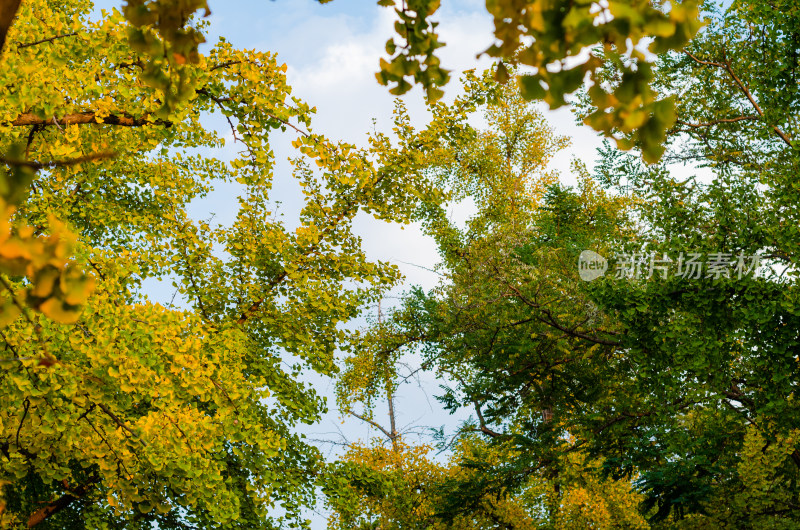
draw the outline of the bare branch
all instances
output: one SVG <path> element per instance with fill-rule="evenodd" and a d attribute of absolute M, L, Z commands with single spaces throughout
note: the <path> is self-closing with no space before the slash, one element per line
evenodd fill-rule
<path fill-rule="evenodd" d="M 389 440 L 394 441 L 395 437 L 389 431 L 376 422 L 364 416 L 358 414 L 347 408 L 346 412 L 351 415 L 367 423 L 380 430 Z"/>

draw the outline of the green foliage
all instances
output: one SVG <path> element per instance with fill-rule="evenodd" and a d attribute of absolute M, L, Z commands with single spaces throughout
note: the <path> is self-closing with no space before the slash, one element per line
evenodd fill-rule
<path fill-rule="evenodd" d="M 210 13 L 206 0 L 126 0 L 123 10 L 124 17 L 132 24 L 128 30 L 128 39 L 132 50 L 149 57 L 141 74 L 141 79 L 154 88 L 158 89 L 164 94 L 164 105 L 160 112 L 165 116 L 169 115 L 181 101 L 189 98 L 195 92 L 184 64 L 197 64 L 200 60 L 198 45 L 206 41 L 201 31 L 187 24 L 195 12 L 203 9 L 207 17 Z"/>
<path fill-rule="evenodd" d="M 581 249 L 604 238 L 627 236 L 623 199 L 608 196 L 576 165 L 582 184 L 577 192 L 557 185 L 557 176 L 545 170 L 550 157 L 568 142 L 554 135 L 539 113 L 510 87 L 496 84 L 489 73 L 480 78 L 468 73 L 465 79 L 466 94 L 451 105 L 432 105 L 433 121 L 420 132 L 403 125 L 403 112 L 396 117 L 400 153 L 408 144 L 415 147 L 422 173 L 445 193 L 424 201 L 417 212 L 429 234 L 436 240 L 443 260 L 439 270 L 447 280 L 429 294 L 413 290 L 387 321 L 375 324 L 359 337 L 337 383 L 340 408 L 348 411 L 357 402 L 370 413 L 386 389 L 386 381 L 398 385 L 397 369 L 405 356 L 419 351 L 422 366 L 455 383 L 440 398 L 447 408 L 470 407 L 478 418 L 464 426 L 458 445 L 448 463 L 432 468 L 422 462 L 400 474 L 405 480 L 422 472 L 421 485 L 403 484 L 386 462 L 396 458 L 413 459 L 396 449 L 350 450 L 347 456 L 382 474 L 393 485 L 378 491 L 363 489 L 354 479 L 349 485 L 359 493 L 354 508 L 333 503 L 340 517 L 367 507 L 382 525 L 418 528 L 504 527 L 535 528 L 543 524 L 566 529 L 583 523 L 608 528 L 621 524 L 641 525 L 631 482 L 604 483 L 599 468 L 566 458 L 580 446 L 563 439 L 567 413 L 580 414 L 585 400 L 596 399 L 600 382 L 612 369 L 596 370 L 615 342 L 613 324 L 595 309 L 575 278 L 574 264 Z M 449 221 L 444 202 L 472 198 L 478 210 L 463 229 Z M 469 116 L 477 111 L 483 112 L 489 127 L 482 131 L 471 126 Z M 415 509 L 397 508 L 412 500 Z M 605 499 L 603 490 L 617 492 Z"/>
<path fill-rule="evenodd" d="M 797 89 L 786 82 L 793 75 L 796 5 L 779 3 L 768 9 L 759 2 L 735 2 L 725 6 L 705 4 L 710 24 L 683 53 L 668 55 L 660 59 L 656 85 L 679 96 L 678 120 L 668 136 L 666 162 L 692 161 L 713 171 L 713 179 L 674 174 L 674 167 L 645 168 L 630 158 L 605 150 L 599 172 L 607 183 L 620 186 L 638 196 L 648 249 L 658 253 L 699 252 L 707 256 L 717 252 L 761 256 L 762 266 L 759 276 L 597 284 L 596 300 L 618 316 L 626 328 L 624 344 L 638 375 L 627 394 L 639 396 L 631 409 L 647 415 L 619 422 L 612 461 L 619 465 L 613 472 L 636 467 L 643 471 L 641 481 L 658 518 L 687 515 L 687 527 L 796 527 L 796 509 L 787 507 L 797 495 L 798 457 L 792 434 L 797 418 L 793 384 L 797 379 L 797 336 L 792 330 L 797 318 L 797 155 L 795 150 Z M 751 460 L 761 476 L 768 476 L 774 502 L 769 508 L 732 500 L 753 495 L 754 471 L 741 464 Z M 762 439 L 765 456 L 771 446 L 786 441 L 786 453 L 772 453 L 768 459 L 751 459 L 753 437 Z M 626 424 L 642 429 L 642 436 L 631 436 Z"/>
<path fill-rule="evenodd" d="M 399 42 L 392 38 L 386 42 L 386 51 L 392 59 L 389 61 L 380 59 L 380 71 L 375 75 L 381 85 L 396 84 L 389 92 L 396 95 L 401 95 L 412 89 L 412 84 L 405 77 L 410 77 L 413 82 L 421 84 L 425 90 L 428 101 L 434 102 L 442 97 L 443 91 L 439 88 L 449 82 L 449 71 L 440 67 L 440 60 L 434 52 L 445 44 L 440 42 L 435 30 L 439 23 L 428 20 L 439 8 L 441 0 L 403 0 L 401 7 L 395 9 L 398 19 L 395 23 L 395 29 Z M 397 2 L 393 0 L 379 0 L 377 4 L 386 7 L 395 7 Z"/>
<path fill-rule="evenodd" d="M 796 528 L 800 455 L 796 438 L 798 362 L 798 252 L 796 120 L 796 5 L 778 2 L 769 10 L 760 3 L 742 1 L 723 6 L 703 5 L 710 24 L 683 50 L 661 55 L 652 71 L 652 86 L 677 102 L 675 125 L 666 130 L 663 162 L 649 167 L 636 157 L 606 146 L 593 178 L 578 164 L 573 168 L 580 184 L 572 189 L 546 180 L 540 195 L 528 194 L 511 150 L 501 150 L 511 163 L 499 164 L 488 149 L 474 151 L 475 133 L 458 136 L 459 155 L 441 160 L 470 160 L 470 164 L 430 168 L 453 197 L 474 196 L 479 213 L 462 228 L 452 225 L 439 205 L 426 203 L 423 214 L 428 232 L 437 240 L 442 256 L 443 284 L 428 294 L 414 291 L 361 357 L 347 365 L 343 381 L 363 390 L 349 394 L 369 404 L 370 372 L 378 366 L 386 373 L 409 345 L 421 354 L 421 363 L 450 381 L 440 398 L 447 408 L 475 410 L 476 419 L 464 428 L 476 431 L 492 449 L 509 448 L 508 458 L 493 462 L 486 452 L 464 464 L 479 471 L 477 479 L 453 483 L 440 504 L 454 517 L 472 512 L 486 493 L 514 498 L 525 493 L 530 474 L 543 474 L 550 482 L 555 506 L 565 502 L 565 458 L 578 449 L 596 469 L 595 481 L 613 479 L 612 485 L 634 484 L 642 496 L 641 508 L 653 528 Z M 755 275 L 705 274 L 695 280 L 675 275 L 678 255 L 697 252 L 702 256 L 759 256 L 762 266 Z M 616 274 L 615 254 L 623 251 L 672 257 L 671 276 L 642 274 L 637 280 Z M 612 259 L 607 275 L 589 284 L 577 279 L 577 257 L 586 248 Z M 597 74 L 610 82 L 625 80 L 625 66 L 607 60 Z M 583 118 L 600 109 L 588 92 L 581 101 Z M 705 169 L 703 177 L 675 167 L 676 162 L 692 162 Z M 500 144 L 508 135 L 501 122 L 490 122 Z M 631 145 L 647 150 L 634 133 L 624 133 Z"/>
<path fill-rule="evenodd" d="M 674 123 L 673 101 L 661 99 L 652 87 L 653 73 L 648 53 L 660 54 L 684 47 L 702 25 L 698 20 L 698 5 L 695 1 L 672 2 L 668 5 L 654 4 L 647 0 L 609 2 L 607 8 L 600 8 L 592 2 L 574 2 L 542 1 L 527 3 L 508 1 L 494 1 L 486 4 L 494 18 L 496 43 L 486 51 L 490 56 L 535 68 L 535 73 L 519 75 L 520 90 L 525 99 L 543 99 L 554 109 L 566 104 L 565 96 L 578 90 L 588 78 L 592 85 L 588 93 L 596 110 L 586 117 L 586 123 L 609 136 L 616 131 L 631 132 L 645 159 L 652 162 L 659 159 L 663 151 L 664 131 Z M 613 80 L 600 77 L 597 71 L 605 64 L 613 64 L 620 74 Z M 617 144 L 623 149 L 632 145 L 619 139 Z M 508 75 L 500 68 L 498 78 L 502 80 Z M 589 50 L 586 59 L 576 57 Z"/>
<path fill-rule="evenodd" d="M 47 236 L 41 235 L 42 227 L 34 227 L 13 219 L 18 206 L 23 201 L 36 174 L 37 166 L 24 163 L 24 148 L 19 144 L 14 144 L 9 147 L 8 170 L 0 176 L 0 268 L 13 278 L 22 279 L 24 284 L 15 288 L 3 279 L 0 300 L 0 326 L 5 326 L 24 312 L 33 309 L 62 322 L 74 322 L 78 317 L 82 304 L 94 287 L 94 277 L 88 275 L 76 264 L 70 260 L 75 237 L 53 216 L 48 219 L 52 232 Z"/>
<path fill-rule="evenodd" d="M 449 76 L 437 58 L 436 0 L 379 1 L 399 17 L 377 79 L 398 95 L 421 83 L 434 119 L 417 131 L 399 102 L 392 138 L 375 132 L 366 150 L 313 133 L 310 106 L 292 97 L 283 66 L 269 53 L 237 50 L 223 40 L 201 55 L 206 1 L 132 0 L 91 24 L 88 1 L 3 3 L 0 152 L 6 153 L 0 187 L 0 336 L 4 348 L 0 360 L 0 523 L 4 526 L 179 528 L 189 525 L 258 528 L 303 526 L 300 513 L 322 485 L 341 527 L 644 527 L 636 502 L 655 528 L 795 528 L 798 524 L 799 337 L 797 151 L 799 10 L 795 2 L 625 2 L 493 1 L 486 4 L 495 21 L 494 80 L 518 79 L 517 87 L 468 74 L 465 94 L 450 105 L 436 103 Z M 413 352 L 445 381 L 441 400 L 447 408 L 468 407 L 476 416 L 464 425 L 447 464 L 433 464 L 424 448 L 406 447 L 391 428 L 392 448 L 352 448 L 343 462 L 323 467 L 319 453 L 291 431 L 298 422 L 315 422 L 325 403 L 297 378 L 305 369 L 333 375 L 337 347 L 347 354 L 337 391 L 342 410 L 361 404 L 367 421 L 384 392 L 392 402 L 400 356 Z M 359 212 L 395 222 L 420 221 L 439 246 L 443 283 L 428 294 L 414 289 L 388 321 L 352 335 L 340 327 L 399 278 L 396 267 L 368 261 L 351 226 Z M 611 273 L 592 283 L 581 282 L 574 265 L 584 248 L 611 257 L 617 252 L 759 255 L 764 265 L 756 275 L 632 279 Z M 577 187 L 565 187 L 545 167 L 565 143 L 525 101 L 542 99 L 555 109 L 589 81 L 577 105 L 583 119 L 626 149 L 636 147 L 651 166 L 609 147 L 602 152 L 595 179 L 576 161 Z M 293 230 L 280 219 L 270 198 L 273 162 L 269 135 L 279 129 L 296 135 L 294 173 L 304 191 L 304 205 Z M 235 220 L 227 226 L 189 218 L 186 206 L 222 184 L 241 188 Z M 214 112 L 225 117 L 242 151 L 229 163 L 194 153 L 225 143 L 202 122 Z M 172 282 L 179 303 L 165 307 L 144 297 L 143 282 Z M 471 198 L 478 211 L 463 228 L 449 221 L 445 203 Z M 709 179 L 675 174 L 675 161 L 707 167 Z M 476 129 L 467 118 L 481 109 L 490 129 Z"/>
<path fill-rule="evenodd" d="M 505 64 L 530 66 L 534 72 L 519 72 L 519 91 L 526 100 L 545 100 L 552 109 L 565 105 L 567 96 L 577 91 L 588 81 L 593 83 L 588 95 L 595 110 L 585 118 L 586 123 L 609 136 L 615 135 L 620 148 L 639 147 L 646 161 L 655 162 L 662 156 L 666 130 L 675 124 L 674 99 L 662 99 L 653 87 L 654 75 L 651 56 L 682 49 L 702 27 L 696 1 L 654 3 L 647 0 L 609 2 L 606 8 L 592 2 L 494 0 L 486 3 L 487 9 L 494 19 L 496 42 L 484 52 L 499 61 L 495 78 L 504 83 L 512 76 Z M 440 0 L 420 0 L 404 3 L 396 11 L 398 18 L 395 28 L 402 45 L 390 38 L 385 49 L 392 58 L 390 62 L 382 59 L 377 77 L 381 84 L 395 83 L 391 93 L 404 94 L 413 86 L 406 78 L 422 85 L 431 101 L 435 101 L 443 94 L 439 87 L 448 81 L 447 72 L 441 69 L 435 52 L 441 45 L 435 32 L 437 23 L 429 20 L 439 8 Z M 618 75 L 612 79 L 602 76 L 602 69 L 611 65 L 618 70 Z M 386 7 L 396 6 L 394 0 L 377 2 Z"/>
<path fill-rule="evenodd" d="M 203 55 L 196 50 L 204 25 L 185 30 L 187 18 L 162 16 L 174 8 L 187 16 L 199 3 L 129 3 L 125 12 L 137 29 L 117 10 L 89 22 L 90 2 L 34 0 L 23 3 L 9 34 L 0 75 L 0 152 L 8 153 L 0 244 L 1 281 L 14 298 L 4 298 L 0 384 L 0 480 L 3 484 L 3 525 L 66 528 L 304 527 L 302 508 L 312 504 L 322 455 L 293 432 L 296 424 L 314 422 L 326 405 L 313 389 L 299 381 L 300 372 L 334 373 L 333 352 L 348 336 L 341 326 L 399 278 L 395 266 L 368 261 L 351 226 L 359 212 L 405 223 L 425 184 L 373 164 L 381 151 L 332 142 L 310 130 L 311 107 L 291 95 L 284 66 L 270 53 L 237 50 L 222 39 Z M 293 172 L 304 191 L 300 218 L 284 221 L 271 197 L 273 158 L 269 135 L 289 129 L 299 150 Z M 190 202 L 222 186 L 239 191 L 229 225 L 194 219 L 186 212 Z M 203 125 L 212 114 L 224 116 L 241 151 L 228 163 L 212 157 L 224 144 L 221 134 Z M 157 284 L 174 287 L 174 304 L 163 306 L 146 298 L 144 288 Z M 158 42 L 146 50 L 127 38 L 132 33 Z M 169 83 L 153 82 L 154 67 L 168 77 Z M 24 311 L 26 318 L 13 319 L 13 310 Z"/>

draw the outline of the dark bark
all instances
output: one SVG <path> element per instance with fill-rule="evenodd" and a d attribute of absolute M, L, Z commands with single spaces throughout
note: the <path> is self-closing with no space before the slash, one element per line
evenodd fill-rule
<path fill-rule="evenodd" d="M 5 44 L 7 34 L 12 24 L 21 3 L 21 0 L 0 0 L 0 53 L 3 49 Z"/>

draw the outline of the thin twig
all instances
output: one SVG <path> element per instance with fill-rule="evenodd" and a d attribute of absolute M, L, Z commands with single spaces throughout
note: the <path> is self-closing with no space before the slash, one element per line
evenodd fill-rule
<path fill-rule="evenodd" d="M 761 108 L 748 88 L 736 74 L 726 56 L 723 63 L 711 61 L 705 61 L 698 58 L 684 48 L 683 53 L 699 64 L 708 66 L 712 66 L 723 69 L 730 75 L 734 82 L 749 101 L 760 117 L 764 117 L 764 112 Z M 792 142 L 788 135 L 781 130 L 776 124 L 771 127 L 775 132 L 788 146 L 792 147 Z M 725 54 L 723 47 L 723 55 Z"/>
<path fill-rule="evenodd" d="M 309 133 L 300 129 L 286 120 L 285 120 L 274 115 L 266 112 L 266 115 L 280 122 L 285 125 L 290 127 L 300 134 L 304 136 L 309 137 Z"/>
<path fill-rule="evenodd" d="M 233 60 L 225 62 L 224 62 L 214 66 L 209 69 L 209 72 L 212 71 L 219 69 L 226 68 L 230 66 L 242 63 L 242 61 L 240 60 Z"/>
<path fill-rule="evenodd" d="M 346 412 L 351 415 L 375 427 L 381 431 L 386 437 L 393 441 L 395 437 L 386 429 L 376 422 L 364 416 L 358 414 L 347 408 Z"/>
<path fill-rule="evenodd" d="M 104 405 L 100 403 L 97 403 L 97 406 L 106 414 L 113 419 L 116 424 L 121 428 L 129 433 L 136 439 L 142 443 L 146 448 L 147 443 L 143 440 L 133 431 L 128 427 L 113 413 Z"/>
<path fill-rule="evenodd" d="M 20 432 L 26 418 L 30 406 L 30 402 L 27 397 L 24 401 L 24 408 L 23 412 L 22 417 L 18 426 L 15 439 L 17 448 L 21 447 L 19 441 Z"/>

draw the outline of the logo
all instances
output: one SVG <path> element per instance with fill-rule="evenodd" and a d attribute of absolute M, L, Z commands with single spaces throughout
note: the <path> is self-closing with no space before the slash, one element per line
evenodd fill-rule
<path fill-rule="evenodd" d="M 578 261 L 579 274 L 581 279 L 588 282 L 604 275 L 608 268 L 608 262 L 602 255 L 590 250 L 583 250 L 580 255 Z"/>

